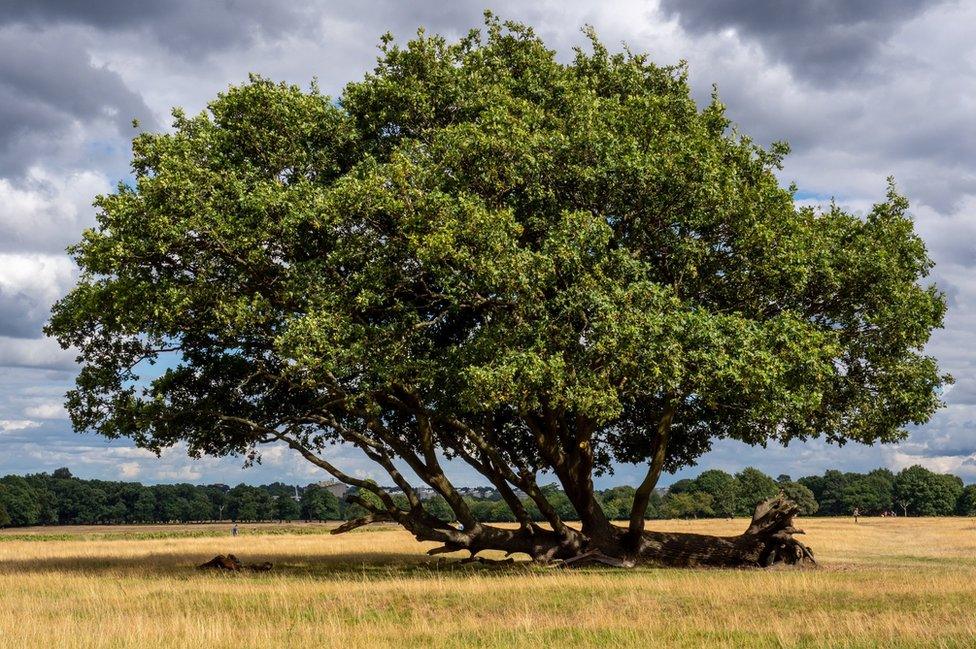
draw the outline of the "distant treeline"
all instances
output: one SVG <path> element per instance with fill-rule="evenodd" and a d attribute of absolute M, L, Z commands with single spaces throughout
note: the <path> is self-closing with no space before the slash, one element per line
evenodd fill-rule
<path fill-rule="evenodd" d="M 52 473 L 0 477 L 0 526 L 198 522 L 227 520 L 242 521 L 348 520 L 365 514 L 360 505 L 348 503 L 318 484 L 299 487 L 278 483 L 260 486 L 195 485 L 187 484 L 146 486 L 139 483 L 77 479 L 65 468 Z M 964 486 L 959 477 L 932 472 L 920 466 L 913 466 L 896 473 L 881 468 L 864 474 L 829 470 L 822 476 L 808 476 L 795 481 L 784 474 L 775 479 L 751 467 L 734 475 L 718 470 L 707 470 L 694 479 L 683 479 L 652 495 L 648 513 L 649 518 L 691 518 L 749 516 L 758 502 L 782 492 L 797 503 L 803 515 L 850 515 L 856 508 L 863 515 L 891 514 L 915 516 L 976 515 L 976 485 Z M 487 522 L 515 521 L 514 515 L 495 490 L 479 489 L 481 497 L 465 496 L 475 518 Z M 596 494 L 610 519 L 628 519 L 635 488 L 623 485 Z M 564 520 L 573 520 L 576 514 L 566 495 L 553 484 L 543 488 L 549 501 Z M 423 505 L 434 515 L 450 522 L 454 517 L 444 498 L 437 496 L 426 499 Z M 533 502 L 525 497 L 524 506 L 538 521 L 543 518 Z M 406 498 L 395 494 L 394 499 L 406 508 Z"/>

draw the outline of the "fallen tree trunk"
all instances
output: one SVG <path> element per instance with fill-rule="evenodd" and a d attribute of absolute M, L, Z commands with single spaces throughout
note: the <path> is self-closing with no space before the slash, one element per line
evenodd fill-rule
<path fill-rule="evenodd" d="M 627 529 L 613 525 L 601 530 L 599 538 L 585 537 L 561 538 L 549 530 L 537 527 L 514 530 L 483 526 L 458 534 L 443 546 L 430 550 L 429 555 L 467 550 L 472 557 L 484 550 L 504 551 L 508 554 L 524 553 L 541 562 L 558 561 L 565 567 L 599 564 L 617 567 L 632 567 L 636 565 L 650 565 L 664 567 L 767 567 L 779 564 L 790 565 L 814 565 L 813 552 L 793 536 L 804 533 L 793 525 L 793 518 L 798 512 L 798 506 L 783 497 L 776 497 L 759 504 L 746 531 L 739 536 L 723 537 L 700 534 L 644 531 L 636 542 Z M 432 540 L 421 533 L 416 535 L 419 540 Z"/>
<path fill-rule="evenodd" d="M 812 551 L 793 536 L 804 532 L 793 525 L 793 518 L 800 510 L 794 503 L 782 497 L 775 497 L 758 505 L 749 528 L 740 536 L 724 537 L 685 533 L 644 532 L 636 553 L 637 562 L 672 567 L 710 566 L 715 567 L 768 567 L 776 564 L 797 565 L 816 563 Z"/>

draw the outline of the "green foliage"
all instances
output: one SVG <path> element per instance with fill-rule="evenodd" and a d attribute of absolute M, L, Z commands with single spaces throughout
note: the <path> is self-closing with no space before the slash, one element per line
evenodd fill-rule
<path fill-rule="evenodd" d="M 976 516 L 976 484 L 965 486 L 958 500 L 956 513 L 962 516 Z"/>
<path fill-rule="evenodd" d="M 956 476 L 937 474 L 919 465 L 915 465 L 899 471 L 894 481 L 894 501 L 907 515 L 926 516 L 950 515 L 956 511 L 959 498 L 963 492 L 963 482 Z"/>
<path fill-rule="evenodd" d="M 770 477 L 764 473 L 752 467 L 748 467 L 734 476 L 738 485 L 737 514 L 741 516 L 751 516 L 756 506 L 761 502 L 778 494 L 781 487 Z"/>
<path fill-rule="evenodd" d="M 364 517 L 371 512 L 355 500 L 360 499 L 366 503 L 370 507 L 380 509 L 382 508 L 382 502 L 379 496 L 375 493 L 367 489 L 357 488 L 352 490 L 346 495 L 342 510 L 342 517 L 348 520 Z M 375 481 L 369 480 L 371 484 L 376 485 Z"/>
<path fill-rule="evenodd" d="M 709 517 L 714 515 L 712 495 L 699 491 L 668 493 L 664 498 L 661 509 L 661 513 L 664 518 L 688 518 Z"/>
<path fill-rule="evenodd" d="M 807 487 L 797 482 L 789 481 L 785 481 L 778 484 L 784 496 L 798 505 L 800 509 L 799 514 L 802 516 L 809 516 L 814 514 L 818 511 L 819 506 L 812 492 Z"/>
<path fill-rule="evenodd" d="M 894 487 L 895 477 L 888 469 L 879 469 L 864 475 L 848 475 L 839 499 L 843 506 L 843 511 L 837 513 L 852 513 L 856 507 L 862 514 L 880 514 L 894 509 Z"/>
<path fill-rule="evenodd" d="M 301 515 L 305 520 L 316 520 L 320 521 L 340 519 L 340 503 L 337 497 L 327 489 L 314 484 L 308 486 L 303 492 L 300 499 Z"/>
<path fill-rule="evenodd" d="M 302 513 L 299 504 L 292 496 L 282 493 L 274 497 L 274 518 L 279 521 L 293 521 L 298 519 Z"/>
<path fill-rule="evenodd" d="M 424 502 L 424 507 L 430 514 L 439 519 L 446 522 L 451 522 L 455 520 L 456 516 L 445 499 L 441 496 L 436 496 Z"/>
<path fill-rule="evenodd" d="M 577 425 L 590 432 L 582 448 L 597 473 L 616 461 L 647 462 L 662 410 L 677 403 L 665 461 L 667 471 L 692 463 L 719 437 L 756 445 L 817 437 L 870 444 L 902 439 L 907 424 L 926 422 L 937 407 L 946 378 L 921 350 L 945 313 L 945 298 L 925 279 L 932 265 L 908 215 L 908 202 L 893 189 L 863 219 L 834 205 L 822 210 L 798 206 L 774 176 L 788 148 L 779 143 L 767 150 L 732 130 L 718 97 L 702 108 L 692 100 L 685 67 L 653 65 L 643 54 L 611 54 L 597 39 L 565 64 L 527 27 L 488 19 L 485 30 L 452 43 L 425 34 L 401 47 L 386 40 L 376 69 L 336 99 L 256 77 L 219 95 L 197 116 L 175 111 L 172 131 L 140 134 L 133 143 L 134 182 L 97 199 L 97 223 L 71 251 L 82 272 L 77 286 L 55 306 L 46 332 L 79 352 L 83 366 L 67 402 L 74 428 L 130 438 L 153 451 L 185 441 L 192 454 L 248 453 L 283 427 L 318 452 L 349 438 L 343 427 L 368 432 L 367 421 L 394 421 L 412 449 L 419 445 L 419 424 L 396 409 L 400 389 L 416 395 L 432 421 L 454 420 L 478 429 L 493 421 L 492 440 L 516 465 L 549 468 L 527 421 L 549 414 L 559 432 Z M 773 492 L 768 482 L 740 476 L 739 513 Z M 240 516 L 262 516 L 268 505 L 244 494 L 229 503 Z M 157 377 L 146 370 L 167 353 L 175 362 Z M 443 427 L 436 441 L 449 453 L 455 428 Z"/>
<path fill-rule="evenodd" d="M 694 481 L 694 490 L 709 494 L 712 498 L 712 505 L 716 516 L 729 517 L 736 515 L 738 508 L 738 503 L 741 498 L 740 493 L 740 485 L 736 478 L 722 470 L 709 470 L 700 474 Z"/>
<path fill-rule="evenodd" d="M 227 493 L 227 514 L 230 519 L 236 521 L 253 521 L 270 520 L 274 518 L 273 500 L 267 491 L 251 486 L 242 484 L 235 487 Z"/>
<path fill-rule="evenodd" d="M 40 521 L 41 508 L 37 495 L 26 480 L 18 476 L 6 476 L 0 480 L 0 504 L 7 513 L 9 519 L 7 524 L 15 526 L 37 525 Z"/>
<path fill-rule="evenodd" d="M 629 519 L 634 500 L 635 488 L 628 486 L 619 486 L 605 491 L 599 494 L 600 503 L 607 517 L 611 520 L 625 520 Z M 652 506 L 648 512 L 647 517 L 651 518 L 655 517 L 655 511 Z"/>

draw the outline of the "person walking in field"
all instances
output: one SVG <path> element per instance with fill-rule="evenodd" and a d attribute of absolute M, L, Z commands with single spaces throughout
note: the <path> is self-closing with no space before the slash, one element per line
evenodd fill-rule
<path fill-rule="evenodd" d="M 232 537 L 234 537 L 238 536 L 238 525 L 235 523 L 232 528 L 231 533 Z"/>
<path fill-rule="evenodd" d="M 857 525 L 859 516 L 860 515 L 859 508 L 855 507 L 853 511 L 853 512 L 854 521 Z"/>

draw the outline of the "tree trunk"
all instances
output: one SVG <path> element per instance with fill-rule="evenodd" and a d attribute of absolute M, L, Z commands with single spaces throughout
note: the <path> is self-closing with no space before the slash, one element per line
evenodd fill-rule
<path fill-rule="evenodd" d="M 804 533 L 793 526 L 793 518 L 799 511 L 798 506 L 783 497 L 775 497 L 757 505 L 750 527 L 740 536 L 722 537 L 697 534 L 649 532 L 644 533 L 634 558 L 639 563 L 672 567 L 710 566 L 715 567 L 767 567 L 779 563 L 792 565 L 801 564 L 815 564 L 812 551 L 793 536 Z"/>
<path fill-rule="evenodd" d="M 643 532 L 636 544 L 626 528 L 611 525 L 598 536 L 565 539 L 549 530 L 534 526 L 530 529 L 506 530 L 483 525 L 428 553 L 436 554 L 466 550 L 473 556 L 484 550 L 500 550 L 509 554 L 524 553 L 539 561 L 561 560 L 566 567 L 597 563 L 619 567 L 642 565 L 669 567 L 767 567 L 777 564 L 799 565 L 815 563 L 812 551 L 792 536 L 803 532 L 793 526 L 793 518 L 800 510 L 795 504 L 780 496 L 758 504 L 748 529 L 740 536 L 724 537 L 687 533 Z M 432 540 L 417 534 L 419 540 Z"/>

